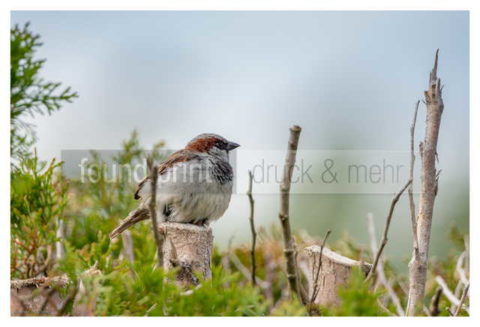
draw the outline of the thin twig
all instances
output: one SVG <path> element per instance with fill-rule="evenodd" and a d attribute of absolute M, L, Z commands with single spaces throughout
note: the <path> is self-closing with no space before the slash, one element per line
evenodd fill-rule
<path fill-rule="evenodd" d="M 292 237 L 291 229 L 289 219 L 289 203 L 291 180 L 296 158 L 296 155 L 301 128 L 295 125 L 290 130 L 290 135 L 284 169 L 283 179 L 280 188 L 280 210 L 279 217 L 281 224 L 283 233 L 284 245 L 284 252 L 286 259 L 286 264 L 287 276 L 291 292 L 297 295 L 300 300 L 305 304 L 307 300 L 302 297 L 302 293 L 299 286 L 299 281 L 295 259 L 295 250 L 294 241 Z"/>
<path fill-rule="evenodd" d="M 402 194 L 409 186 L 413 182 L 410 179 L 400 191 L 399 193 L 395 195 L 392 201 L 387 218 L 385 227 L 380 246 L 376 254 L 374 262 L 371 270 L 370 270 L 366 279 L 368 282 L 376 272 L 377 265 L 383 251 L 383 250 L 387 243 L 388 239 L 388 233 L 393 214 L 396 205 L 400 198 Z"/>
<path fill-rule="evenodd" d="M 465 268 L 468 272 L 469 270 L 469 262 L 470 258 L 469 253 L 469 236 L 467 235 L 466 234 L 464 238 L 465 252 Z"/>
<path fill-rule="evenodd" d="M 252 193 L 253 175 L 253 174 L 250 170 L 249 173 L 249 185 L 247 193 L 248 199 L 249 197 L 250 209 L 250 215 L 249 219 L 252 237 L 251 258 L 252 267 L 251 276 L 251 280 L 253 285 L 255 286 L 256 284 L 256 258 L 255 254 L 256 246 L 256 241 L 257 235 L 255 227 L 254 218 L 254 201 Z"/>
<path fill-rule="evenodd" d="M 318 295 L 320 288 L 318 284 L 318 281 L 322 264 L 322 260 L 323 250 L 326 243 L 327 239 L 331 233 L 331 230 L 328 230 L 325 236 L 321 245 L 319 256 L 318 268 L 315 274 L 315 276 L 313 286 L 313 290 L 309 303 L 313 305 L 314 301 Z M 313 273 L 315 270 L 315 255 L 314 257 L 313 268 Z"/>
<path fill-rule="evenodd" d="M 294 254 L 295 252 L 294 260 L 297 272 L 297 281 L 301 297 L 301 300 L 303 304 L 308 303 L 305 301 L 308 301 L 308 296 L 307 291 L 304 284 L 300 282 L 300 278 L 301 274 L 299 272 L 298 257 L 297 244 L 294 236 L 293 235 Z"/>
<path fill-rule="evenodd" d="M 430 316 L 430 312 L 428 308 L 427 308 L 425 304 L 423 304 L 422 308 L 424 313 L 425 313 L 426 316 Z"/>
<path fill-rule="evenodd" d="M 63 316 L 69 303 L 71 303 L 75 298 L 77 294 L 78 290 L 78 289 L 76 286 L 69 294 L 67 298 L 65 300 L 62 305 L 58 310 L 56 314 L 56 316 Z"/>
<path fill-rule="evenodd" d="M 436 276 L 435 280 L 439 285 L 442 289 L 445 296 L 454 306 L 458 306 L 460 304 L 460 300 L 456 297 L 455 296 L 449 288 L 444 279 L 440 276 Z"/>
<path fill-rule="evenodd" d="M 383 311 L 390 316 L 397 316 L 392 312 L 380 301 L 380 299 L 377 299 L 377 303 L 380 309 L 381 307 L 382 311 Z"/>
<path fill-rule="evenodd" d="M 250 273 L 247 267 L 245 267 L 238 257 L 234 252 L 232 252 L 228 255 L 235 268 L 247 278 L 250 277 Z M 267 284 L 269 284 L 258 277 L 256 278 L 257 284 L 260 288 L 265 289 L 269 287 Z"/>
<path fill-rule="evenodd" d="M 461 295 L 462 290 L 463 290 L 465 285 L 463 284 L 461 280 L 458 280 L 457 284 L 455 288 L 454 293 L 455 297 L 459 298 Z"/>
<path fill-rule="evenodd" d="M 465 271 L 463 268 L 463 263 L 467 257 L 466 252 L 465 250 L 459 257 L 457 261 L 456 270 L 459 275 L 459 278 L 461 282 L 465 285 L 469 284 L 468 277 L 467 279 Z"/>
<path fill-rule="evenodd" d="M 391 300 L 395 306 L 398 316 L 404 316 L 405 312 L 402 307 L 401 302 L 390 283 L 388 281 L 385 274 L 383 266 L 383 260 L 379 259 L 377 268 L 377 272 L 379 280 L 385 288 Z M 370 244 L 373 257 L 374 257 L 378 246 L 377 241 L 375 227 L 373 216 L 370 212 L 367 216 L 367 224 L 370 240 Z"/>
<path fill-rule="evenodd" d="M 56 289 L 54 288 L 50 288 L 44 295 L 43 303 L 41 304 L 37 313 L 37 315 L 41 315 L 44 311 L 47 305 L 50 301 L 50 299 L 54 294 L 56 291 Z"/>
<path fill-rule="evenodd" d="M 432 316 L 438 316 L 440 313 L 441 312 L 439 306 L 440 299 L 443 292 L 441 287 L 438 287 L 432 299 L 430 308 L 429 313 Z"/>
<path fill-rule="evenodd" d="M 464 289 L 463 292 L 462 296 L 460 300 L 460 302 L 453 316 L 458 316 L 460 312 L 463 307 L 463 305 L 466 299 L 469 289 L 470 284 L 467 284 Z M 469 311 L 467 310 L 466 310 L 467 312 Z"/>
<path fill-rule="evenodd" d="M 157 167 L 153 165 L 153 157 L 149 157 L 147 160 L 147 165 L 150 172 L 151 186 L 151 196 L 149 204 L 149 208 L 153 231 L 157 247 L 157 254 L 158 264 L 159 268 L 163 267 L 163 236 L 159 235 L 157 222 L 156 211 L 156 193 L 158 173 Z"/>
<path fill-rule="evenodd" d="M 413 120 L 410 130 L 410 137 L 411 135 L 410 146 L 411 157 L 410 166 L 410 177 L 409 177 L 412 182 L 408 190 L 410 209 L 413 237 L 413 244 L 415 255 L 418 255 L 418 245 L 417 226 L 417 222 L 415 208 L 415 204 L 413 194 L 414 167 L 415 159 L 415 150 L 414 152 L 415 144 L 415 129 L 418 111 L 420 101 L 418 100 L 415 108 Z"/>

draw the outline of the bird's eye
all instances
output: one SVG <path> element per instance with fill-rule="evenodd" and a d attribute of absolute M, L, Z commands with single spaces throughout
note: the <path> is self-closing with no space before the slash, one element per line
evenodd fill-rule
<path fill-rule="evenodd" d="M 217 145 L 218 148 L 223 150 L 226 149 L 228 145 L 227 142 L 223 141 L 219 141 L 218 140 Z"/>

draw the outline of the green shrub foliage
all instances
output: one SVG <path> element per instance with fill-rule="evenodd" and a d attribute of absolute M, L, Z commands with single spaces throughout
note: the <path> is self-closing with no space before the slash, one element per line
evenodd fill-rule
<path fill-rule="evenodd" d="M 32 32 L 29 28 L 28 23 L 21 27 L 16 25 L 11 29 L 10 46 L 10 73 L 11 137 L 11 155 L 15 162 L 22 157 L 30 154 L 30 147 L 34 144 L 36 137 L 34 126 L 24 118 L 30 117 L 31 118 L 38 114 L 42 115 L 49 114 L 60 109 L 64 103 L 70 102 L 79 95 L 72 91 L 70 87 L 63 88 L 60 82 L 45 81 L 41 76 L 40 72 L 46 61 L 45 59 L 38 59 L 34 58 L 36 52 L 41 45 L 40 36 Z"/>

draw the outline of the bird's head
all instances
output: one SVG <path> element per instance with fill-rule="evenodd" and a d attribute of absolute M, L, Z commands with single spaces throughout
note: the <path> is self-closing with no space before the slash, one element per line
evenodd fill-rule
<path fill-rule="evenodd" d="M 190 141 L 184 149 L 197 152 L 204 153 L 222 158 L 228 160 L 228 153 L 232 150 L 240 146 L 240 145 L 234 142 L 229 141 L 222 137 L 218 135 L 209 133 L 205 133 L 199 135 Z"/>

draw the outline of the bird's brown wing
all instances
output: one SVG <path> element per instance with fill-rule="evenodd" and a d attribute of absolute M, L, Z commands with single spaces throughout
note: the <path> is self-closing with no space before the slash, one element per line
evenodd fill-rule
<path fill-rule="evenodd" d="M 172 154 L 163 162 L 157 166 L 158 171 L 158 175 L 164 174 L 167 170 L 175 165 L 175 164 L 189 161 L 198 158 L 198 154 L 188 150 L 183 149 L 176 152 Z M 137 200 L 141 198 L 140 192 L 145 185 L 149 185 L 146 183 L 150 183 L 151 177 L 147 176 L 140 182 L 136 191 L 133 197 Z"/>
<path fill-rule="evenodd" d="M 131 226 L 139 222 L 150 218 L 150 214 L 149 209 L 141 206 L 140 207 L 131 212 L 120 224 L 118 227 L 113 230 L 110 234 L 110 238 L 113 239 L 114 238 Z M 170 168 L 176 164 L 184 162 L 198 158 L 199 156 L 193 152 L 188 150 L 181 150 L 174 153 L 167 158 L 167 160 L 162 163 L 157 167 L 159 176 L 163 174 Z M 136 200 L 141 198 L 140 193 L 143 187 L 150 184 L 150 178 L 151 177 L 147 176 L 140 182 L 134 196 Z"/>

